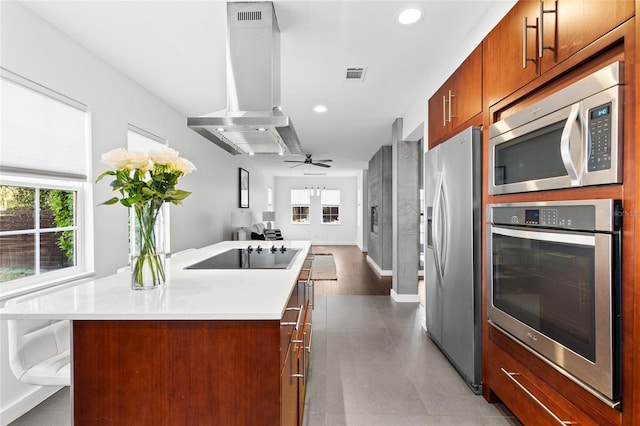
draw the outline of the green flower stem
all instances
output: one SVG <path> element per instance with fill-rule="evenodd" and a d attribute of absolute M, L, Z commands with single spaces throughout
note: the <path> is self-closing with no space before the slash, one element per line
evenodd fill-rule
<path fill-rule="evenodd" d="M 144 203 L 139 203 L 134 205 L 135 217 L 135 239 L 134 246 L 139 249 L 139 253 L 134 253 L 134 260 L 132 264 L 132 271 L 134 282 L 134 287 L 144 287 L 150 285 L 154 287 L 163 284 L 165 280 L 165 272 L 161 256 L 157 254 L 155 227 L 159 213 L 163 204 L 162 200 L 155 199 Z"/>

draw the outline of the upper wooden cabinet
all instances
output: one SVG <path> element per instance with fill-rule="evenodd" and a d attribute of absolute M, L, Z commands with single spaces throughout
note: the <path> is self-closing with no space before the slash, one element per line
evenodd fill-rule
<path fill-rule="evenodd" d="M 634 15 L 634 2 L 630 0 L 561 0 L 557 1 L 545 1 L 540 3 L 543 16 L 539 30 L 542 35 L 542 54 L 541 67 L 543 72 L 557 64 L 605 34 Z"/>
<path fill-rule="evenodd" d="M 484 57 L 487 98 L 488 104 L 492 105 L 521 87 L 605 34 L 634 15 L 635 11 L 634 0 L 556 0 L 520 0 L 494 29 L 489 33 L 484 42 Z"/>
<path fill-rule="evenodd" d="M 482 46 L 479 45 L 434 95 L 429 99 L 428 106 L 429 146 L 432 147 L 454 133 L 461 125 L 482 111 Z"/>

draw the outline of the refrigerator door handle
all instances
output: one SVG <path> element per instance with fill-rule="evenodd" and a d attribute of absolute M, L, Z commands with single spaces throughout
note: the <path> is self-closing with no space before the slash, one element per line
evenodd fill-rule
<path fill-rule="evenodd" d="M 442 237 L 441 211 L 442 207 L 442 189 L 443 181 L 442 174 L 440 171 L 437 177 L 433 203 L 432 233 L 433 237 L 434 264 L 437 276 L 439 286 L 442 286 L 443 282 L 443 266 L 441 261 Z"/>
<path fill-rule="evenodd" d="M 449 223 L 448 204 L 445 189 L 445 184 L 444 177 L 442 177 L 440 187 L 441 220 L 442 220 L 439 224 L 441 229 L 440 236 L 441 237 L 440 244 L 440 261 L 442 277 L 442 283 L 444 286 L 444 272 L 446 269 L 448 251 Z"/>

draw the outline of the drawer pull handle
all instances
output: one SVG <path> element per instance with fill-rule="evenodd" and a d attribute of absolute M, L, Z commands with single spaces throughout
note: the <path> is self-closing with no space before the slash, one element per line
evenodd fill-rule
<path fill-rule="evenodd" d="M 302 366 L 301 373 L 297 374 L 292 374 L 291 377 L 294 378 L 301 378 L 303 385 L 306 385 L 306 373 L 305 375 L 306 367 L 306 352 L 305 348 L 307 345 L 306 333 L 303 333 L 302 340 L 292 340 L 292 343 L 302 344 Z"/>
<path fill-rule="evenodd" d="M 513 372 L 508 372 L 503 368 L 500 370 L 510 379 L 524 392 L 545 411 L 549 415 L 560 425 L 569 425 L 576 424 L 575 422 L 567 421 L 562 420 L 556 415 L 537 398 L 523 385 L 517 380 L 515 377 L 521 374 Z"/>
<path fill-rule="evenodd" d="M 307 347 L 308 352 L 311 353 L 311 347 L 313 332 L 313 327 L 312 323 L 306 323 L 306 326 L 309 327 L 309 337 Z"/>

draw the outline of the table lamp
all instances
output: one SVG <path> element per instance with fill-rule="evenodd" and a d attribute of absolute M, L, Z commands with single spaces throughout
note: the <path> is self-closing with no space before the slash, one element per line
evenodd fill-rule
<path fill-rule="evenodd" d="M 272 229 L 272 221 L 275 221 L 275 212 L 273 211 L 264 211 L 262 215 L 262 219 L 267 222 L 267 229 Z"/>
<path fill-rule="evenodd" d="M 246 231 L 243 229 L 251 226 L 252 222 L 252 213 L 249 211 L 236 211 L 231 213 L 231 225 L 233 228 L 237 228 L 237 240 L 246 240 L 247 238 Z"/>

